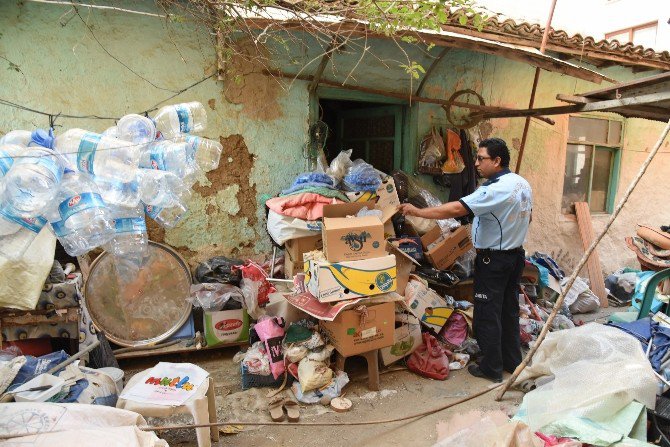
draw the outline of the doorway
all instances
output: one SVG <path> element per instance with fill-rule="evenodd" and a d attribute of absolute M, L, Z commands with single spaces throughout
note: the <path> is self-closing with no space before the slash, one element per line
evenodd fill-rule
<path fill-rule="evenodd" d="M 400 169 L 402 153 L 403 121 L 403 106 L 357 101 L 320 99 L 319 104 L 321 120 L 327 124 L 329 131 L 325 146 L 326 157 L 330 163 L 342 150 L 353 149 L 351 160 L 362 159 L 380 171 L 389 174 L 395 169 Z"/>

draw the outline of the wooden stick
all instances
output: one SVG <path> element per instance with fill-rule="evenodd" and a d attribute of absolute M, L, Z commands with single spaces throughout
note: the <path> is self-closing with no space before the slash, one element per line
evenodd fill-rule
<path fill-rule="evenodd" d="M 511 377 L 505 382 L 503 387 L 495 397 L 495 401 L 500 401 L 509 388 L 528 364 L 546 336 L 553 321 L 563 303 L 566 294 L 572 287 L 577 277 L 579 272 L 585 265 L 591 254 L 609 229 L 627 201 L 642 177 L 670 131 L 670 122 L 669 120 L 659 139 L 640 169 L 637 175 L 633 180 L 602 231 L 589 247 L 580 260 L 558 298 L 534 345 L 526 355 L 522 362 L 515 370 Z"/>

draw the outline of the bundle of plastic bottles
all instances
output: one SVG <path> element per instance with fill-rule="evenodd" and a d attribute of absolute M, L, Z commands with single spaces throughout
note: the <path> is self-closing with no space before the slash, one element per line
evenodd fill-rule
<path fill-rule="evenodd" d="M 152 118 L 134 114 L 127 115 L 101 134 L 76 128 L 54 135 L 53 130 L 13 130 L 0 139 L 0 255 L 10 259 L 20 258 L 40 231 L 46 228 L 54 234 L 70 255 L 79 256 L 97 247 L 102 247 L 119 259 L 129 256 L 140 258 L 146 253 L 148 243 L 145 214 L 167 229 L 174 227 L 186 213 L 190 191 L 200 172 L 206 172 L 217 168 L 223 147 L 218 142 L 194 135 L 203 132 L 207 125 L 207 114 L 201 102 L 191 102 L 161 107 Z"/>

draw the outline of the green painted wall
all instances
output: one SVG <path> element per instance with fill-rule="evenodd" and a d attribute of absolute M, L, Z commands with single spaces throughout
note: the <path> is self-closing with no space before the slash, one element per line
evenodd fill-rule
<path fill-rule="evenodd" d="M 0 3 L 0 51 L 0 97 L 45 111 L 113 116 L 144 110 L 180 89 L 213 72 L 216 65 L 214 49 L 208 31 L 185 24 L 166 24 L 159 18 L 79 8 L 103 47 L 161 89 L 153 86 L 107 55 L 78 17 L 67 13 L 70 7 L 7 1 Z M 190 204 L 190 214 L 176 229 L 163 232 L 153 227 L 151 236 L 177 247 L 193 264 L 214 254 L 261 255 L 269 253 L 270 244 L 264 228 L 263 200 L 287 186 L 305 166 L 302 154 L 310 117 L 317 115 L 316 98 L 342 98 L 406 105 L 403 170 L 414 173 L 419 140 L 433 125 L 446 127 L 446 115 L 439 106 L 321 87 L 315 97 L 308 96 L 308 82 L 271 79 L 259 73 L 259 68 L 240 63 L 235 66 L 241 76 L 238 83 L 209 80 L 168 102 L 197 100 L 209 105 L 210 126 L 204 136 L 221 139 L 226 149 L 219 169 L 200 179 Z M 534 220 L 528 242 L 529 249 L 550 252 L 569 268 L 582 253 L 575 221 L 560 214 L 568 116 L 555 116 L 555 126 L 532 120 L 521 173 L 531 182 L 535 197 Z M 535 68 L 499 57 L 452 49 L 441 61 L 424 87 L 423 96 L 446 99 L 456 90 L 469 88 L 481 93 L 488 105 L 527 108 Z M 441 49 L 427 50 L 390 41 L 360 37 L 350 41 L 342 52 L 336 54 L 324 73 L 324 79 L 407 94 L 416 90 L 418 83 L 399 66 L 411 59 L 428 68 Z M 663 168 L 668 156 L 665 148 L 600 249 L 604 269 L 610 271 L 624 264 L 634 265 L 634 258 L 623 243 L 623 237 L 633 233 L 638 218 L 656 226 L 670 222 L 670 214 L 664 206 Z M 631 180 L 662 127 L 660 123 L 627 119 L 619 196 Z M 271 49 L 277 67 L 292 73 L 312 74 L 317 67 L 322 47 L 306 34 L 298 46 Z M 594 84 L 542 71 L 536 103 L 537 107 L 563 104 L 555 99 L 557 93 L 579 93 L 599 87 Z M 504 137 L 512 150 L 512 167 L 515 162 L 525 119 L 494 119 L 475 128 L 475 135 Z M 19 128 L 47 127 L 47 118 L 0 105 L 0 133 Z M 57 119 L 62 128 L 81 127 L 101 132 L 114 121 Z M 428 176 L 415 177 L 443 200 L 449 192 L 434 185 Z M 605 73 L 619 81 L 633 78 L 630 69 L 612 68 Z M 113 4 L 137 9 L 150 3 L 116 2 Z M 596 231 L 604 225 L 607 215 L 593 217 Z M 21 71 L 10 70 L 9 59 Z"/>

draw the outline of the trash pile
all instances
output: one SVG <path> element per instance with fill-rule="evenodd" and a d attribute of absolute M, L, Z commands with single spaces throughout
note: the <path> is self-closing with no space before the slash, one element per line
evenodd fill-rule
<path fill-rule="evenodd" d="M 11 131 L 0 139 L 0 254 L 10 259 L 20 258 L 43 227 L 47 226 L 71 256 L 79 256 L 97 247 L 102 247 L 119 259 L 141 259 L 147 248 L 145 214 L 167 229 L 174 227 L 187 211 L 187 199 L 200 171 L 207 172 L 217 167 L 222 150 L 220 143 L 192 134 L 204 132 L 208 123 L 204 106 L 197 101 L 161 107 L 152 118 L 134 114 L 123 116 L 117 124 L 100 134 L 81 129 L 69 129 L 55 136 L 53 129 L 31 131 L 19 130 Z"/>

